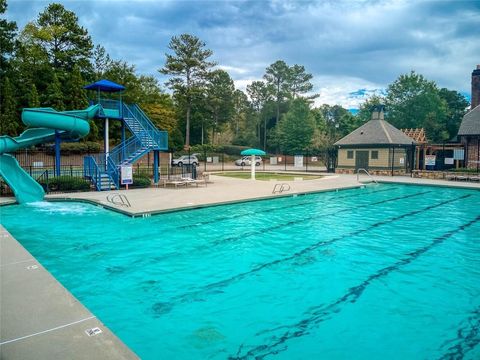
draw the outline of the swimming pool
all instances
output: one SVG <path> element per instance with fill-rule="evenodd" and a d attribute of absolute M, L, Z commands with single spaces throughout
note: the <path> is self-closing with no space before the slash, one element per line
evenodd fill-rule
<path fill-rule="evenodd" d="M 472 359 L 480 359 L 480 192 L 473 190 L 382 184 L 364 188 L 215 207 L 134 219 L 87 204 L 71 203 L 42 203 L 2 208 L 2 223 L 51 273 L 143 359 Z"/>

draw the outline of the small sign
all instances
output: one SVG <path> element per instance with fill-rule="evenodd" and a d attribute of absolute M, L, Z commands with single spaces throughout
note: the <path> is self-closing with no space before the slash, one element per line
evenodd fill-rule
<path fill-rule="evenodd" d="M 425 165 L 428 166 L 435 166 L 436 162 L 436 155 L 425 155 Z"/>
<path fill-rule="evenodd" d="M 453 165 L 454 163 L 454 158 L 445 158 L 444 160 L 446 165 Z"/>
<path fill-rule="evenodd" d="M 213 161 L 212 157 L 207 157 L 206 159 L 207 163 L 212 163 Z"/>
<path fill-rule="evenodd" d="M 283 161 L 282 157 L 278 157 L 278 162 L 282 162 Z"/>
<path fill-rule="evenodd" d="M 294 167 L 303 167 L 303 155 L 295 155 L 294 160 Z"/>
<path fill-rule="evenodd" d="M 399 160 L 399 162 L 402 166 L 405 162 L 405 158 L 404 157 L 400 157 Z"/>
<path fill-rule="evenodd" d="M 311 162 L 318 162 L 318 158 L 316 157 L 311 157 Z"/>
<path fill-rule="evenodd" d="M 131 165 L 125 165 L 121 166 L 121 183 L 122 185 L 126 185 L 133 184 L 133 170 Z"/>
<path fill-rule="evenodd" d="M 453 159 L 456 160 L 464 160 L 464 149 L 454 149 Z"/>
<path fill-rule="evenodd" d="M 34 161 L 33 163 L 33 167 L 36 168 L 42 168 L 44 165 L 43 161 Z"/>
<path fill-rule="evenodd" d="M 102 331 L 100 328 L 96 327 L 94 328 L 93 328 L 85 330 L 85 333 L 90 337 L 95 336 L 103 332 Z"/>
<path fill-rule="evenodd" d="M 277 157 L 270 157 L 270 164 L 273 165 L 277 165 Z"/>

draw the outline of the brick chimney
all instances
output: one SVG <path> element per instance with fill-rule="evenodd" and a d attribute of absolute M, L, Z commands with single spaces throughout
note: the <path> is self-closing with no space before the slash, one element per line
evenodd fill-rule
<path fill-rule="evenodd" d="M 472 71 L 471 90 L 471 109 L 473 109 L 480 104 L 480 65 L 477 65 L 476 69 Z"/>
<path fill-rule="evenodd" d="M 372 113 L 371 120 L 384 120 L 384 110 L 385 106 L 383 105 L 377 105 L 373 107 L 373 111 Z M 479 73 L 480 75 L 480 71 L 479 69 Z M 479 79 L 480 81 L 480 77 L 479 75 Z M 479 84 L 480 86 L 480 82 L 479 80 Z"/>

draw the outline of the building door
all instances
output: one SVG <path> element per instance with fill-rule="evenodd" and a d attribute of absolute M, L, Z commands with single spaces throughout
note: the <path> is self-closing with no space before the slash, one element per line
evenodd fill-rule
<path fill-rule="evenodd" d="M 368 170 L 369 164 L 369 151 L 356 151 L 355 162 L 355 171 L 359 171 L 357 170 L 361 168 Z"/>

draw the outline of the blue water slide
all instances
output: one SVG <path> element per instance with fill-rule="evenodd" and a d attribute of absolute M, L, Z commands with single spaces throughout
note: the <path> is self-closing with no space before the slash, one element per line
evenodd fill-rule
<path fill-rule="evenodd" d="M 87 135 L 90 131 L 88 120 L 93 119 L 101 108 L 101 105 L 92 105 L 86 109 L 80 110 L 59 112 L 51 108 L 24 108 L 22 114 L 22 121 L 30 128 L 25 131 L 18 137 L 0 136 L 0 175 L 10 187 L 15 195 L 18 204 L 39 201 L 43 200 L 45 194 L 43 188 L 29 175 L 24 171 L 13 156 L 8 154 L 27 147 L 42 143 L 53 142 L 57 133 L 62 139 L 77 140 Z"/>

